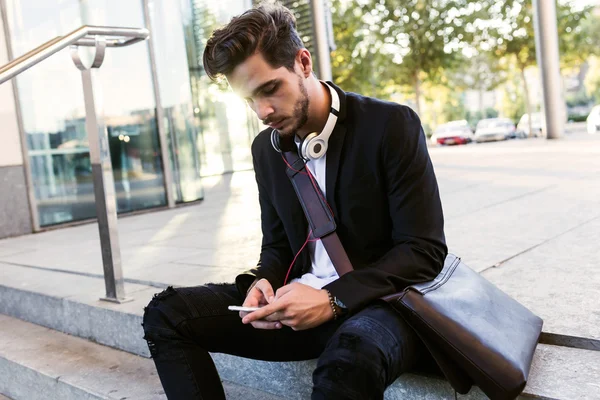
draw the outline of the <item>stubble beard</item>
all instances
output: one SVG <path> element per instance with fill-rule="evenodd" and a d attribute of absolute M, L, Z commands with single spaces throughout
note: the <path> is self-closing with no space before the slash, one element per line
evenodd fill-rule
<path fill-rule="evenodd" d="M 297 132 L 301 128 L 305 125 L 308 120 L 308 116 L 309 102 L 308 93 L 301 76 L 299 76 L 299 81 L 300 97 L 296 102 L 294 106 L 293 116 L 295 123 L 288 129 L 280 131 L 280 135 L 289 137 L 293 137 Z"/>

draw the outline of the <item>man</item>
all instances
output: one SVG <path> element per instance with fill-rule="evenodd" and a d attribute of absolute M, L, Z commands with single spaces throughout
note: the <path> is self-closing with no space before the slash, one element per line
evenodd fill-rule
<path fill-rule="evenodd" d="M 225 76 L 233 90 L 241 96 L 264 123 L 270 126 L 255 138 L 252 149 L 261 210 L 263 240 L 258 267 L 236 277 L 236 283 L 169 289 L 154 297 L 144 315 L 145 336 L 168 399 L 224 399 L 224 392 L 209 352 L 219 352 L 269 361 L 286 361 L 319 358 L 313 377 L 313 399 L 382 399 L 385 388 L 423 356 L 419 339 L 401 318 L 380 297 L 400 291 L 408 285 L 433 279 L 440 271 L 447 253 L 443 229 L 443 217 L 437 184 L 419 118 L 407 107 L 345 92 L 332 84 L 319 81 L 313 72 L 312 58 L 295 31 L 295 21 L 288 9 L 278 5 L 262 5 L 233 19 L 228 25 L 214 32 L 204 51 L 204 68 L 212 79 Z M 280 140 L 302 148 L 303 139 L 314 131 L 329 138 L 325 156 L 307 161 L 307 166 L 325 195 L 335 217 L 338 235 L 355 270 L 339 277 L 321 242 L 312 238 L 305 215 L 285 171 L 287 164 L 271 143 L 274 128 Z M 263 306 L 259 311 L 234 313 L 228 310 L 228 305 Z"/>

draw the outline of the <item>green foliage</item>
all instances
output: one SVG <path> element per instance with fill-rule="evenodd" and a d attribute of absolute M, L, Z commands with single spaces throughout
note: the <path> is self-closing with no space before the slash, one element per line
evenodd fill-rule
<path fill-rule="evenodd" d="M 443 121 L 445 122 L 464 119 L 466 114 L 466 110 L 464 102 L 464 95 L 455 91 L 450 91 L 448 98 L 443 104 L 441 112 Z"/>
<path fill-rule="evenodd" d="M 568 120 L 574 122 L 585 122 L 587 119 L 589 115 L 590 114 L 569 114 L 568 116 Z"/>
<path fill-rule="evenodd" d="M 358 1 L 332 0 L 332 18 L 337 49 L 332 52 L 332 66 L 334 78 L 342 85 L 350 90 L 385 98 L 404 86 L 418 88 L 422 81 L 441 83 L 444 71 L 454 69 L 460 66 L 463 59 L 461 51 L 474 34 L 465 29 L 477 15 L 482 14 L 487 2 L 476 7 L 468 7 L 469 0 L 364 0 Z"/>
<path fill-rule="evenodd" d="M 593 98 L 589 96 L 588 95 L 585 90 L 583 90 L 571 95 L 566 97 L 566 103 L 568 107 L 583 106 L 589 105 L 592 101 L 593 103 Z"/>
<path fill-rule="evenodd" d="M 522 115 L 527 112 L 525 96 L 523 90 L 521 90 L 521 83 L 519 77 L 513 71 L 512 75 L 504 86 L 503 95 L 500 107 L 500 110 L 503 116 L 511 119 L 514 121 L 518 122 Z"/>
<path fill-rule="evenodd" d="M 417 110 L 432 127 L 447 120 L 460 119 L 467 115 L 457 93 L 470 89 L 487 92 L 503 85 L 505 94 L 503 104 L 497 105 L 503 114 L 516 120 L 526 111 L 525 85 L 523 75 L 510 70 L 523 71 L 536 63 L 532 0 L 507 0 L 500 2 L 489 0 L 475 2 L 467 0 L 330 0 L 336 48 L 331 55 L 334 80 L 347 90 L 384 99 L 414 98 Z M 578 66 L 592 53 L 600 51 L 600 22 L 590 14 L 590 7 L 580 7 L 573 0 L 560 0 L 557 5 L 559 39 L 562 66 Z M 591 77 L 586 84 L 587 91 L 600 101 L 600 75 L 597 79 L 590 68 Z M 489 110 L 468 116 L 470 120 L 495 115 Z M 422 111 L 419 106 L 422 102 L 426 106 Z"/>
<path fill-rule="evenodd" d="M 600 103 L 600 57 L 595 56 L 589 58 L 589 70 L 584 82 L 585 87 L 588 94 L 595 99 L 596 103 Z"/>
<path fill-rule="evenodd" d="M 498 1 L 490 10 L 491 21 L 497 21 L 496 28 L 484 28 L 480 37 L 488 39 L 483 41 L 484 47 L 494 49 L 497 58 L 512 57 L 515 61 L 518 68 L 523 69 L 536 64 L 536 46 L 533 20 L 534 20 L 532 1 L 528 0 L 508 0 L 502 3 Z M 590 14 L 591 6 L 579 8 L 574 1 L 566 0 L 557 3 L 557 26 L 559 34 L 559 43 L 561 59 L 561 63 L 566 66 L 583 62 L 593 46 L 587 39 L 587 34 L 582 27 L 582 23 Z"/>
<path fill-rule="evenodd" d="M 499 116 L 498 110 L 489 107 L 484 110 L 483 115 L 481 111 L 474 111 L 476 112 L 467 111 L 464 118 L 468 121 L 471 126 L 476 126 L 477 122 L 482 119 L 495 118 Z"/>

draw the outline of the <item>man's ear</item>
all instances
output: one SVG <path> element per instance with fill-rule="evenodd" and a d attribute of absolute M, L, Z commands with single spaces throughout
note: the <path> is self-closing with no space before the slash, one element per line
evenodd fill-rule
<path fill-rule="evenodd" d="M 313 72 L 312 57 L 310 53 L 307 49 L 302 49 L 298 51 L 296 58 L 297 63 L 301 70 L 302 75 L 307 79 L 311 74 Z"/>

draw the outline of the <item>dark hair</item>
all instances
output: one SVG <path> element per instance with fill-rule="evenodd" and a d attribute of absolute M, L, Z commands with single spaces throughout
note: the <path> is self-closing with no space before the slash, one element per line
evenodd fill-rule
<path fill-rule="evenodd" d="M 296 19 L 288 8 L 278 4 L 262 4 L 234 18 L 225 26 L 214 31 L 208 41 L 203 54 L 203 62 L 206 73 L 213 81 L 221 76 L 230 74 L 236 67 L 257 51 L 260 51 L 265 59 L 271 67 L 276 68 L 283 66 L 292 71 L 298 50 L 305 48 L 296 30 Z"/>

